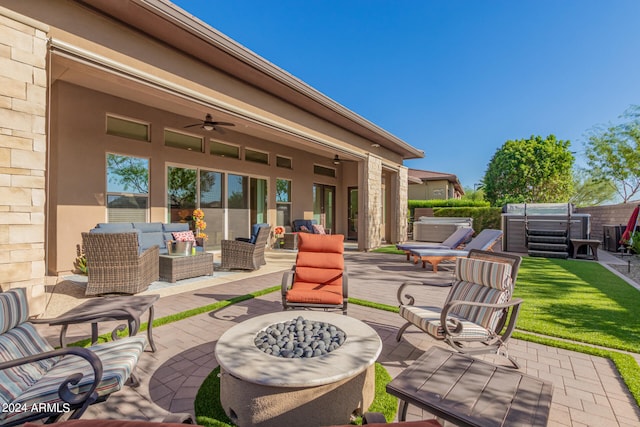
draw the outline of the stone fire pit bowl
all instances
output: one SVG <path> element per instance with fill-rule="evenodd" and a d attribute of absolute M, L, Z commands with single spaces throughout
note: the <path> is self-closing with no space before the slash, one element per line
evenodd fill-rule
<path fill-rule="evenodd" d="M 382 349 L 382 342 L 374 329 L 359 320 L 340 314 L 312 311 L 284 311 L 264 315 L 249 319 L 227 330 L 216 344 L 215 355 L 221 368 L 220 389 L 220 401 L 229 418 L 239 427 L 250 426 L 322 426 L 348 423 L 352 414 L 360 414 L 368 409 L 374 398 L 375 362 Z M 346 340 L 339 348 L 323 356 L 295 359 L 277 357 L 263 352 L 255 346 L 254 340 L 258 332 L 270 326 L 297 318 L 299 316 L 311 321 L 325 322 L 335 326 L 346 333 Z"/>

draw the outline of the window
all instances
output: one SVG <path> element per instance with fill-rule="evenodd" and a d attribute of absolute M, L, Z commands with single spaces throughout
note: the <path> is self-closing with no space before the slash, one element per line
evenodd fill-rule
<path fill-rule="evenodd" d="M 191 151 L 202 152 L 202 145 L 203 139 L 199 137 L 170 130 L 166 129 L 164 131 L 164 142 L 166 146 L 178 148 L 187 150 Z"/>
<path fill-rule="evenodd" d="M 276 179 L 276 210 L 277 212 L 276 225 L 287 226 L 291 224 L 291 181 L 284 179 Z"/>
<path fill-rule="evenodd" d="M 287 157 L 279 156 L 280 155 L 276 156 L 276 166 L 281 168 L 292 169 L 292 159 Z"/>
<path fill-rule="evenodd" d="M 264 152 L 254 150 L 250 149 L 245 149 L 245 160 L 248 161 L 264 164 L 269 164 L 269 154 Z"/>
<path fill-rule="evenodd" d="M 322 166 L 318 165 L 314 165 L 314 174 L 319 175 L 321 175 L 335 178 L 336 174 L 335 169 Z"/>
<path fill-rule="evenodd" d="M 146 222 L 149 203 L 149 159 L 139 158 L 108 153 L 106 158 L 107 206 L 107 212 L 108 222 Z"/>
<path fill-rule="evenodd" d="M 177 167 L 168 166 L 167 171 L 167 193 L 168 197 L 167 202 L 170 214 L 169 222 L 185 222 L 189 220 L 196 206 L 197 174 L 197 170 Z"/>
<path fill-rule="evenodd" d="M 144 141 L 150 141 L 149 132 L 150 124 L 114 116 L 108 115 L 106 117 L 106 130 L 107 134 L 117 136 Z"/>
<path fill-rule="evenodd" d="M 239 146 L 228 144 L 214 140 L 210 140 L 210 154 L 219 156 L 224 157 L 239 159 L 240 157 L 240 150 Z"/>

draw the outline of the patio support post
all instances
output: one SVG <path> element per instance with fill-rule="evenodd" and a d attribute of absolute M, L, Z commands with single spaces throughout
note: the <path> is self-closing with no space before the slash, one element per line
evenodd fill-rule
<path fill-rule="evenodd" d="M 408 212 L 408 168 L 403 166 L 396 172 L 392 174 L 391 187 L 391 206 L 387 207 L 391 210 L 391 242 L 387 243 L 395 243 L 407 241 L 407 234 L 408 224 L 407 220 Z"/>
<path fill-rule="evenodd" d="M 381 241 L 382 207 L 382 162 L 380 158 L 369 153 L 363 162 L 363 166 L 359 171 L 359 188 L 363 190 L 359 192 L 359 199 L 360 213 L 358 216 L 358 227 L 359 231 L 358 240 L 358 250 L 365 251 L 378 247 Z"/>

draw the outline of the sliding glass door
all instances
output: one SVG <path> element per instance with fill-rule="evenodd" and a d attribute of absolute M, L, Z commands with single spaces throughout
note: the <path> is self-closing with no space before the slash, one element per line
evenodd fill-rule
<path fill-rule="evenodd" d="M 313 191 L 314 219 L 320 224 L 329 229 L 334 230 L 335 206 L 335 186 L 320 184 L 314 184 Z"/>
<path fill-rule="evenodd" d="M 207 228 L 203 231 L 208 235 L 207 248 L 211 250 L 219 249 L 221 240 L 239 237 L 249 237 L 251 229 L 251 224 L 267 222 L 268 199 L 267 194 L 267 180 L 245 176 L 201 169 L 194 169 L 169 166 L 167 170 L 168 222 L 189 222 L 193 229 L 192 218 L 193 210 L 198 207 L 204 211 Z"/>

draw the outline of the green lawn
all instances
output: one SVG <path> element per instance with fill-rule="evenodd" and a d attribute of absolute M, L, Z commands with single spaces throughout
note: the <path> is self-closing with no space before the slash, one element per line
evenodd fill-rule
<path fill-rule="evenodd" d="M 637 318 L 640 307 L 640 292 L 598 263 L 555 259 L 525 257 L 522 262 L 514 295 L 524 300 L 517 324 L 518 329 L 607 347 L 640 353 L 640 323 Z"/>

